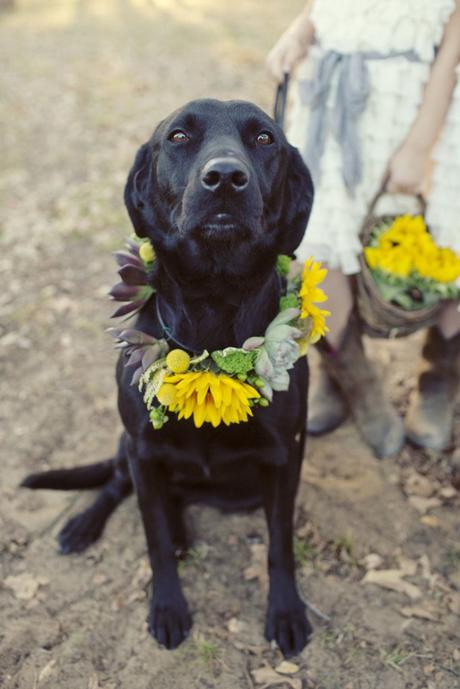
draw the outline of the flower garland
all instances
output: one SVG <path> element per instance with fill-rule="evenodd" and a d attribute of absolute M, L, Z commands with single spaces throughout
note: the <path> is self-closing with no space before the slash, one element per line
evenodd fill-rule
<path fill-rule="evenodd" d="M 456 298 L 460 297 L 460 257 L 450 249 L 438 247 L 434 241 L 425 223 L 423 216 L 402 215 L 390 222 L 379 223 L 372 232 L 370 243 L 364 250 L 365 260 L 383 297 L 388 301 L 408 310 L 413 310 L 434 304 L 442 299 Z"/>
<path fill-rule="evenodd" d="M 305 262 L 302 273 L 298 271 L 291 276 L 292 264 L 290 257 L 279 256 L 277 269 L 287 280 L 286 294 L 280 299 L 280 311 L 267 328 L 264 335 L 249 337 L 240 348 L 232 347 L 192 356 L 183 349 L 170 349 L 166 339 L 157 339 L 136 329 L 109 329 L 117 341 L 115 347 L 125 349 L 126 366 L 136 365 L 131 383 L 139 385 L 153 427 L 159 430 L 168 420 L 167 412 L 176 414 L 178 419 L 191 419 L 197 428 L 208 422 L 214 427 L 249 421 L 255 406 L 267 407 L 272 400 L 274 391 L 286 391 L 290 385 L 289 372 L 299 357 L 305 354 L 310 343 L 315 342 L 328 331 L 325 320 L 329 313 L 314 302 L 325 302 L 327 297 L 319 286 L 328 272 L 311 258 Z M 140 242 L 129 241 L 128 252 L 117 252 L 116 257 L 121 267 L 119 271 L 122 282 L 110 291 L 113 299 L 129 302 L 115 312 L 114 316 L 131 315 L 140 309 L 155 291 L 148 284 L 148 272 L 153 265 L 156 256 L 148 239 Z"/>

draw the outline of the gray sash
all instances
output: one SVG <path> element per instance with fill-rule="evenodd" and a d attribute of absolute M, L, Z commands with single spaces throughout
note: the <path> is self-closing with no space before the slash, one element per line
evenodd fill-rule
<path fill-rule="evenodd" d="M 367 60 L 379 60 L 397 57 L 404 57 L 412 61 L 418 61 L 415 51 L 396 52 L 385 54 L 372 51 L 344 54 L 328 50 L 319 61 L 311 81 L 303 80 L 299 82 L 300 95 L 303 103 L 312 106 L 305 154 L 305 158 L 315 181 L 320 179 L 320 162 L 325 146 L 329 125 L 342 150 L 343 168 L 343 180 L 351 194 L 362 179 L 362 163 L 360 154 L 357 123 L 366 106 L 370 90 Z M 327 101 L 335 69 L 339 70 L 337 87 L 331 123 L 327 122 Z"/>

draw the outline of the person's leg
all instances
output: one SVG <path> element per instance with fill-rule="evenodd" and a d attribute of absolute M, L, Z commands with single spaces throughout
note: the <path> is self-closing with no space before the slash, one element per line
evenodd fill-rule
<path fill-rule="evenodd" d="M 401 419 L 385 396 L 382 384 L 372 364 L 367 358 L 363 347 L 360 321 L 355 312 L 351 287 L 348 278 L 338 271 L 330 271 L 323 286 L 328 298 L 327 308 L 332 312 L 328 322 L 330 331 L 325 339 L 318 344 L 318 349 L 321 355 L 321 369 L 316 387 L 312 389 L 307 427 L 312 435 L 327 432 L 341 424 L 349 409 L 361 434 L 377 456 L 382 458 L 396 454 L 402 446 L 404 435 Z"/>
<path fill-rule="evenodd" d="M 417 445 L 436 450 L 446 449 L 451 444 L 455 403 L 460 384 L 460 314 L 457 303 L 449 302 L 442 311 L 435 326 L 429 329 L 422 353 L 422 358 L 417 386 L 411 396 L 406 421 L 406 436 Z"/>
<path fill-rule="evenodd" d="M 309 399 L 307 429 L 310 435 L 320 435 L 331 432 L 341 424 L 348 415 L 348 408 L 342 392 L 336 382 L 329 374 L 322 359 L 320 359 L 319 367 L 310 391 Z M 326 307 L 330 312 L 327 322 L 329 330 L 327 337 L 329 343 L 335 350 L 339 347 L 353 308 L 353 298 L 349 280 L 340 270 L 330 270 L 321 286 L 328 297 Z"/>

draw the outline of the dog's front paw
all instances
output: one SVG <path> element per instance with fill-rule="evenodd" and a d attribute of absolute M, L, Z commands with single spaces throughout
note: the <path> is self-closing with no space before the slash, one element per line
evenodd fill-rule
<path fill-rule="evenodd" d="M 104 528 L 105 522 L 98 520 L 95 514 L 91 511 L 87 510 L 70 519 L 58 535 L 59 551 L 62 554 L 78 553 L 82 552 L 99 539 Z"/>
<path fill-rule="evenodd" d="M 283 607 L 279 605 L 269 604 L 265 630 L 265 635 L 268 641 L 275 641 L 285 657 L 289 657 L 297 655 L 301 652 L 308 642 L 312 633 L 312 629 L 305 612 L 305 606 L 300 598 L 295 606 Z"/>
<path fill-rule="evenodd" d="M 150 634 L 155 638 L 160 645 L 168 649 L 175 649 L 185 640 L 189 633 L 192 625 L 192 621 L 185 598 L 181 597 L 178 601 L 169 603 L 152 600 L 148 622 Z"/>

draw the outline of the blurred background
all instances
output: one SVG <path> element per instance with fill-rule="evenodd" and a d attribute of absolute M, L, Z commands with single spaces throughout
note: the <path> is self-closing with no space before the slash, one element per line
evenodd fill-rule
<path fill-rule="evenodd" d="M 275 91 L 263 65 L 268 49 L 304 4 L 301 0 L 231 0 L 3 0 L 0 4 L 0 123 L 2 140 L 0 166 L 0 352 L 1 380 L 0 411 L 2 564 L 0 682 L 9 689 L 173 689 L 232 689 L 290 685 L 296 689 L 453 689 L 459 682 L 460 549 L 454 491 L 449 482 L 449 468 L 460 457 L 405 449 L 398 459 L 380 465 L 362 444 L 350 422 L 328 438 L 311 441 L 298 503 L 296 549 L 300 585 L 314 604 L 333 618 L 329 625 L 314 616 L 316 636 L 287 680 L 273 670 L 282 658 L 263 639 L 266 539 L 263 515 L 222 517 L 210 510 L 191 510 L 197 544 L 181 571 L 196 623 L 193 637 L 175 653 L 162 652 L 148 636 L 145 621 L 149 574 L 142 531 L 134 500 L 127 501 L 112 518 L 103 541 L 81 557 L 56 555 L 55 536 L 67 517 L 87 505 L 88 496 L 22 492 L 16 487 L 24 474 L 49 467 L 72 466 L 112 455 L 119 431 L 114 380 L 115 353 L 106 329 L 112 308 L 105 294 L 117 278 L 112 254 L 131 230 L 122 200 L 124 182 L 136 151 L 163 116 L 190 99 L 204 97 L 249 99 L 271 112 Z M 415 366 L 411 339 L 396 343 L 372 343 L 372 354 L 385 376 L 395 403 L 404 409 Z M 376 566 L 398 572 L 392 590 L 360 582 Z M 415 589 L 404 589 L 404 577 L 410 577 Z M 267 666 L 272 674 L 256 673 Z"/>

